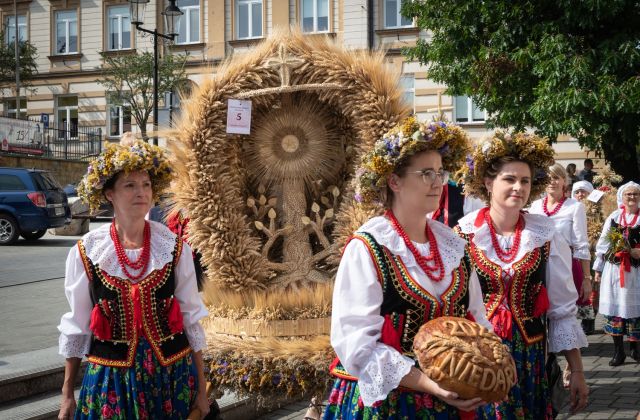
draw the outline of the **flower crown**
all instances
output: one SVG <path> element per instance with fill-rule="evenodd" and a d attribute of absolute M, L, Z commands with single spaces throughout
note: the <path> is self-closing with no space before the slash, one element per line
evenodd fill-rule
<path fill-rule="evenodd" d="M 458 177 L 464 184 L 464 190 L 466 194 L 474 195 L 488 203 L 490 200 L 489 195 L 484 183 L 484 179 L 490 166 L 499 159 L 505 157 L 511 157 L 519 161 L 525 162 L 534 168 L 531 190 L 528 203 L 540 196 L 544 191 L 550 180 L 549 167 L 554 164 L 554 152 L 552 147 L 548 144 L 547 139 L 531 134 L 521 132 L 510 134 L 499 131 L 490 138 L 477 145 L 472 154 L 467 156 L 466 163 L 458 173 Z"/>
<path fill-rule="evenodd" d="M 356 170 L 355 185 L 355 198 L 359 203 L 380 205 L 382 201 L 382 193 L 386 191 L 387 179 L 398 167 L 412 156 L 420 152 L 432 150 L 438 151 L 442 156 L 443 165 L 444 169 L 451 172 L 459 168 L 470 149 L 470 142 L 466 132 L 456 125 L 443 121 L 434 121 L 427 123 L 420 122 L 412 116 L 407 118 L 391 130 L 375 143 L 373 149 L 363 156 L 360 167 Z"/>
<path fill-rule="evenodd" d="M 105 143 L 103 152 L 96 158 L 90 161 L 87 172 L 78 185 L 78 196 L 89 205 L 92 212 L 98 209 L 100 205 L 107 202 L 102 191 L 106 182 L 118 173 L 123 171 L 127 173 L 140 170 L 148 172 L 153 186 L 154 201 L 158 200 L 160 194 L 168 187 L 171 180 L 171 169 L 165 153 L 161 148 L 149 144 L 141 140 L 135 140 L 132 135 L 128 136 L 124 134 L 120 144 Z"/>

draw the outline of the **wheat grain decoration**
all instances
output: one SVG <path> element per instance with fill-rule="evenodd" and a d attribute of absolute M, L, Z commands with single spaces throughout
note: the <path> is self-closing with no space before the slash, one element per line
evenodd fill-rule
<path fill-rule="evenodd" d="M 293 397 L 323 392 L 329 379 L 327 366 L 334 354 L 329 343 L 332 280 L 341 246 L 356 227 L 373 213 L 353 201 L 352 177 L 364 151 L 409 113 L 403 101 L 397 73 L 386 65 L 383 52 L 348 51 L 325 37 L 308 37 L 299 32 L 276 31 L 246 55 L 235 55 L 218 67 L 215 76 L 201 84 L 191 95 L 173 132 L 169 136 L 176 176 L 172 191 L 177 206 L 189 214 L 189 241 L 200 254 L 207 270 L 204 296 L 210 315 L 204 323 L 208 345 L 207 355 L 212 371 L 209 380 L 218 389 L 265 397 L 265 401 L 275 402 L 284 394 Z M 227 99 L 251 99 L 252 103 L 251 133 L 246 136 L 226 134 Z"/>

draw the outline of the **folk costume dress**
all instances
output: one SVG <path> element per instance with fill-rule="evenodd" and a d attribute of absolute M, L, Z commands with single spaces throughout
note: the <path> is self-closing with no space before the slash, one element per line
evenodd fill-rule
<path fill-rule="evenodd" d="M 572 255 L 572 271 L 574 284 L 578 293 L 582 288 L 582 284 L 584 275 L 581 262 L 580 260 L 591 260 L 587 231 L 586 211 L 584 205 L 580 202 L 572 198 L 566 198 L 560 205 L 560 203 L 552 210 L 548 209 L 544 198 L 532 202 L 529 212 L 533 214 L 547 215 L 554 223 L 556 228 L 556 232 L 567 242 L 571 249 Z M 590 299 L 583 299 L 579 297 L 576 303 L 578 307 L 577 319 L 595 319 L 595 314 Z"/>
<path fill-rule="evenodd" d="M 506 402 L 485 405 L 478 412 L 480 418 L 495 419 L 552 419 L 552 410 L 545 369 L 545 341 L 548 341 L 548 352 L 558 352 L 587 346 L 587 340 L 576 318 L 576 300 L 578 296 L 573 282 L 571 270 L 571 252 L 565 241 L 556 239 L 554 223 L 544 216 L 523 213 L 524 223 L 517 252 L 511 262 L 505 263 L 498 256 L 495 250 L 489 225 L 486 220 L 487 208 L 466 215 L 455 229 L 468 243 L 467 252 L 474 269 L 478 274 L 488 318 L 494 330 L 510 348 L 516 363 L 517 382 L 510 392 Z M 506 248 L 511 239 L 496 234 L 496 238 L 502 248 Z M 548 326 L 548 337 L 545 332 Z"/>
<path fill-rule="evenodd" d="M 429 219 L 429 226 L 436 240 L 444 268 L 444 276 L 440 282 L 433 282 L 421 268 L 403 239 L 386 217 L 374 217 L 358 229 L 346 247 L 337 273 L 334 291 L 331 331 L 331 342 L 337 356 L 331 367 L 331 374 L 336 378 L 324 415 L 324 419 L 381 419 L 396 418 L 419 419 L 458 419 L 458 411 L 432 395 L 398 387 L 399 383 L 416 363 L 412 351 L 413 338 L 421 325 L 430 320 L 445 315 L 471 318 L 491 329 L 485 317 L 478 281 L 464 255 L 465 243 L 443 224 Z M 412 243 L 422 256 L 430 256 L 429 244 Z"/>
<path fill-rule="evenodd" d="M 87 356 L 88 364 L 77 403 L 75 419 L 137 419 L 186 418 L 197 393 L 197 371 L 191 352 L 204 349 L 206 345 L 204 332 L 198 321 L 208 314 L 198 294 L 190 247 L 163 225 L 156 222 L 148 222 L 150 230 L 150 258 L 146 272 L 138 281 L 131 281 L 118 262 L 115 245 L 110 235 L 110 224 L 88 233 L 71 250 L 66 261 L 65 292 L 72 310 L 61 317 L 59 351 L 65 358 Z M 125 249 L 126 254 L 131 261 L 135 261 L 142 251 Z"/>
<path fill-rule="evenodd" d="M 593 270 L 601 272 L 599 312 L 604 315 L 606 322 L 604 329 L 605 333 L 615 336 L 628 336 L 630 341 L 640 341 L 640 259 L 631 258 L 628 252 L 615 252 L 609 249 L 610 245 L 606 237 L 611 228 L 616 228 L 625 234 L 631 247 L 640 248 L 640 218 L 637 214 L 623 214 L 623 209 L 617 209 L 605 221 L 602 233 L 596 246 L 596 259 L 593 265 Z"/>

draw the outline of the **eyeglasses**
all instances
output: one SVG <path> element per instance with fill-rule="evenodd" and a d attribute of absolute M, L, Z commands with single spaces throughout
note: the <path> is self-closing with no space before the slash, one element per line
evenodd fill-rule
<path fill-rule="evenodd" d="M 640 197 L 640 193 L 626 193 L 622 195 L 627 198 L 631 198 Z"/>
<path fill-rule="evenodd" d="M 444 170 L 439 172 L 433 170 L 427 169 L 429 170 L 414 171 L 410 173 L 421 174 L 423 182 L 427 185 L 433 185 L 438 177 L 440 179 L 442 184 L 447 183 L 449 179 L 449 172 Z"/>

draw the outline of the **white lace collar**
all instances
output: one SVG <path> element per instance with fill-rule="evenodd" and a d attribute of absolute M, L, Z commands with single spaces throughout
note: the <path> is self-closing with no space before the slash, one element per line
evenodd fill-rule
<path fill-rule="evenodd" d="M 126 278 L 118 262 L 114 244 L 110 236 L 110 230 L 111 224 L 108 223 L 95 230 L 88 233 L 82 238 L 87 257 L 109 275 Z M 151 230 L 151 239 L 150 260 L 147 272 L 162 269 L 165 265 L 173 260 L 173 253 L 176 242 L 176 235 L 172 232 L 164 225 L 153 221 L 149 221 Z M 129 258 L 137 258 L 140 250 L 130 250 L 125 250 Z"/>
<path fill-rule="evenodd" d="M 549 218 L 543 215 L 524 213 L 525 224 L 525 228 L 522 233 L 518 255 L 522 255 L 542 246 L 552 239 L 555 231 L 554 226 L 554 222 Z M 460 219 L 458 223 L 461 231 L 466 234 L 474 234 L 473 241 L 474 245 L 485 253 L 493 248 L 490 232 L 488 224 L 483 222 L 479 227 L 475 226 L 475 222 L 479 212 L 483 210 L 476 210 Z"/>
<path fill-rule="evenodd" d="M 370 233 L 378 243 L 388 249 L 394 254 L 399 256 L 407 267 L 413 266 L 417 267 L 418 265 L 410 250 L 408 249 L 403 240 L 397 233 L 389 221 L 384 216 L 378 216 L 369 220 L 356 231 Z M 444 265 L 445 273 L 450 273 L 460 265 L 460 261 L 464 254 L 465 241 L 459 237 L 447 226 L 437 221 L 427 218 L 430 227 L 435 236 Z M 429 255 L 429 243 L 420 244 L 415 242 L 413 243 L 419 253 L 426 256 Z"/>

